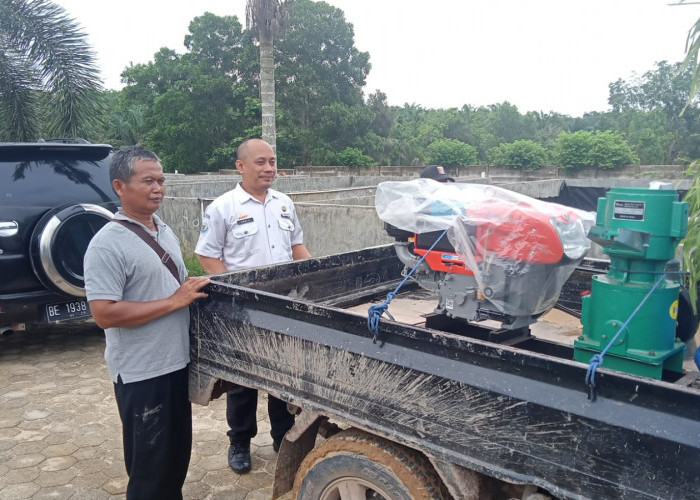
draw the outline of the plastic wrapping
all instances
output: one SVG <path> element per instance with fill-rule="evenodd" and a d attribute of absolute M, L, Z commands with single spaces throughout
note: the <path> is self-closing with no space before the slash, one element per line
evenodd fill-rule
<path fill-rule="evenodd" d="M 435 271 L 473 273 L 479 288 L 479 294 L 505 315 L 520 317 L 540 314 L 554 306 L 563 285 L 591 246 L 586 236 L 595 221 L 595 214 L 535 199 L 494 186 L 462 183 L 441 183 L 428 179 L 417 179 L 413 181 L 380 183 L 377 188 L 375 206 L 380 219 L 399 229 L 420 235 L 447 229 L 447 237 L 452 248 L 444 242 L 434 248 L 440 253 L 437 260 L 431 259 L 430 267 Z M 460 271 L 459 265 L 463 265 L 467 270 Z M 420 237 L 415 241 L 418 250 Z"/>

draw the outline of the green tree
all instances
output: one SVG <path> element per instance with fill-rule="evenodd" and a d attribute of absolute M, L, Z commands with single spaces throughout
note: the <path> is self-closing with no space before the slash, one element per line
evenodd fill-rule
<path fill-rule="evenodd" d="M 455 139 L 447 139 L 444 138 L 433 141 L 426 149 L 426 158 L 428 163 L 441 165 L 450 167 L 455 166 L 464 166 L 476 164 L 478 159 L 478 154 L 475 147 Z"/>
<path fill-rule="evenodd" d="M 268 142 L 276 152 L 275 86 L 274 65 L 274 41 L 275 33 L 281 30 L 288 20 L 288 13 L 284 0 L 248 0 L 246 6 L 246 24 L 259 44 L 260 62 L 259 80 L 260 84 L 260 96 L 262 111 L 262 139 Z"/>
<path fill-rule="evenodd" d="M 395 109 L 388 104 L 386 94 L 378 90 L 368 96 L 366 106 L 371 114 L 372 119 L 369 125 L 369 130 L 362 136 L 355 140 L 355 145 L 368 154 L 379 164 L 392 165 L 391 152 L 394 147 L 395 142 L 392 137 L 396 118 L 396 114 Z"/>
<path fill-rule="evenodd" d="M 520 114 L 517 107 L 506 101 L 502 103 L 479 108 L 473 111 L 471 122 L 471 129 L 474 136 L 473 144 L 477 147 L 480 159 L 486 160 L 488 151 L 502 143 L 509 143 L 521 139 L 534 139 L 536 134 L 536 121 Z"/>
<path fill-rule="evenodd" d="M 622 135 L 617 132 L 607 131 L 601 131 L 593 133 L 593 147 L 589 152 L 589 164 L 594 165 L 601 169 L 610 169 L 636 163 L 638 163 L 638 159 Z"/>
<path fill-rule="evenodd" d="M 39 135 L 91 138 L 100 134 L 105 122 L 105 109 L 100 92 L 102 88 L 98 69 L 86 39 L 76 22 L 69 16 L 63 8 L 47 0 L 0 0 L 0 40 L 2 44 L 0 55 L 0 139 L 19 141 L 35 140 Z"/>
<path fill-rule="evenodd" d="M 374 93 L 369 95 L 367 99 L 367 105 L 373 116 L 370 126 L 372 131 L 381 137 L 389 137 L 392 131 L 396 114 L 394 110 L 387 104 L 387 95 L 379 90 L 376 90 Z"/>
<path fill-rule="evenodd" d="M 528 123 L 528 128 L 532 127 L 534 130 L 534 135 L 531 139 L 540 144 L 547 147 L 553 144 L 558 136 L 561 132 L 567 132 L 571 131 L 575 120 L 569 116 L 554 112 L 549 113 L 537 112 L 527 112 L 526 119 Z"/>
<path fill-rule="evenodd" d="M 664 160 L 664 164 L 670 164 L 683 159 L 700 157 L 700 110 L 697 99 L 691 99 L 691 105 L 687 106 L 692 77 L 692 72 L 690 67 L 680 73 L 680 63 L 670 64 L 665 61 L 656 63 L 656 69 L 645 73 L 629 82 L 620 79 L 610 84 L 609 102 L 618 121 L 628 112 L 638 110 L 650 112 L 656 110 L 660 111 L 666 118 L 665 131 L 671 139 L 668 144 Z"/>
<path fill-rule="evenodd" d="M 666 126 L 667 122 L 665 114 L 662 110 L 657 108 L 651 111 L 629 110 L 619 117 L 619 129 L 624 133 L 631 148 L 636 152 L 641 164 L 648 165 L 663 165 L 667 160 L 667 154 L 673 143 L 677 143 L 680 139 L 679 134 L 672 130 L 668 130 Z"/>
<path fill-rule="evenodd" d="M 260 134 L 260 101 L 255 97 L 254 74 L 255 51 L 250 36 L 245 34 L 236 16 L 219 17 L 206 12 L 192 21 L 185 39 L 186 53 L 178 54 L 171 49 L 164 48 L 156 53 L 152 62 L 129 66 L 121 75 L 126 86 L 122 91 L 123 109 L 130 109 L 136 106 L 146 106 L 145 121 L 148 133 L 143 141 L 160 155 L 168 171 L 195 172 L 213 168 L 231 168 L 233 159 L 231 152 L 244 137 Z"/>
<path fill-rule="evenodd" d="M 438 130 L 433 133 L 428 133 L 426 124 L 428 120 L 429 111 L 416 104 L 404 104 L 404 106 L 395 108 L 396 119 L 392 131 L 392 137 L 395 142 L 390 155 L 391 159 L 390 163 L 397 165 L 408 165 L 422 161 L 426 146 L 434 140 L 443 136 Z"/>
<path fill-rule="evenodd" d="M 146 115 L 148 110 L 145 104 L 135 104 L 125 107 L 121 105 L 118 92 L 111 91 L 106 94 L 109 111 L 110 126 L 107 132 L 107 137 L 106 141 L 117 148 L 128 145 L 144 144 L 147 136 Z"/>
<path fill-rule="evenodd" d="M 531 140 L 527 139 L 515 141 L 511 143 L 503 143 L 491 150 L 490 155 L 490 161 L 495 165 L 516 169 L 527 170 L 533 170 L 541 168 L 547 162 L 547 152 L 543 146 Z"/>
<path fill-rule="evenodd" d="M 343 150 L 336 155 L 336 164 L 342 166 L 351 166 L 355 167 L 376 166 L 376 164 L 370 156 L 364 154 L 359 148 L 349 147 Z"/>
<path fill-rule="evenodd" d="M 289 7 L 289 24 L 275 44 L 276 78 L 276 94 L 279 105 L 285 109 L 283 126 L 290 132 L 290 138 L 297 141 L 301 155 L 295 162 L 308 165 L 312 158 L 312 151 L 328 149 L 319 138 L 319 128 L 323 126 L 323 113 L 334 103 L 352 107 L 363 105 L 362 89 L 370 68 L 368 52 L 359 52 L 354 45 L 354 32 L 352 24 L 347 22 L 342 11 L 323 2 L 313 2 L 309 0 L 294 0 Z"/>
<path fill-rule="evenodd" d="M 554 154 L 559 167 L 576 169 L 587 166 L 593 166 L 603 169 L 609 169 L 634 163 L 638 161 L 633 152 L 623 137 L 618 132 L 604 131 L 595 132 L 581 131 L 571 133 L 564 132 L 559 135 L 556 145 Z"/>

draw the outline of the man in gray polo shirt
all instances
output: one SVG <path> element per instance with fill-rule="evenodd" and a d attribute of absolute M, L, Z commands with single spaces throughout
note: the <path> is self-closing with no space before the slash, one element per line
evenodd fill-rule
<path fill-rule="evenodd" d="M 85 286 L 91 312 L 97 324 L 105 329 L 106 343 L 105 357 L 112 382 L 123 427 L 124 458 L 129 479 L 126 500 L 182 499 L 181 491 L 189 464 L 192 437 L 191 408 L 188 397 L 189 327 L 189 303 L 206 295 L 199 290 L 210 281 L 204 277 L 185 279 L 186 272 L 177 237 L 154 213 L 162 202 L 165 191 L 163 171 L 157 156 L 143 147 L 126 147 L 115 153 L 110 164 L 110 176 L 114 190 L 120 198 L 122 206 L 114 219 L 128 221 L 126 226 L 115 222 L 107 223 L 90 242 L 84 261 Z M 165 250 L 175 264 L 178 278 L 168 269 L 154 249 L 127 225 L 135 225 L 145 231 L 143 237 L 152 239 Z"/>

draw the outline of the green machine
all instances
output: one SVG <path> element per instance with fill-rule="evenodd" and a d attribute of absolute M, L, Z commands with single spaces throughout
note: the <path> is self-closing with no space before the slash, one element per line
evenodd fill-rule
<path fill-rule="evenodd" d="M 589 238 L 603 247 L 603 251 L 610 256 L 611 263 L 607 274 L 594 276 L 591 285 L 591 293 L 583 297 L 581 321 L 583 325 L 583 334 L 574 342 L 574 359 L 587 364 L 594 355 L 605 350 L 603 367 L 661 380 L 663 369 L 681 373 L 686 344 L 675 337 L 680 285 L 678 276 L 667 279 L 665 270 L 667 262 L 674 258 L 676 247 L 687 231 L 688 203 L 679 202 L 676 190 L 655 190 L 639 188 L 612 188 L 605 197 L 598 200 L 596 224 L 589 232 Z"/>

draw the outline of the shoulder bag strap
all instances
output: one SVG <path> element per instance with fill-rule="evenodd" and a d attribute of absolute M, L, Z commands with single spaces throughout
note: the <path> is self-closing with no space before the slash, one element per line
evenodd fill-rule
<path fill-rule="evenodd" d="M 150 247 L 154 250 L 159 257 L 161 261 L 176 279 L 178 283 L 181 283 L 177 268 L 167 251 L 162 248 L 154 238 L 143 229 L 140 225 L 121 219 L 112 219 L 112 222 L 118 223 L 134 232 L 138 236 Z"/>

